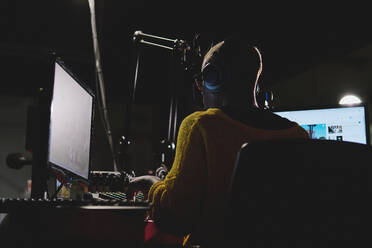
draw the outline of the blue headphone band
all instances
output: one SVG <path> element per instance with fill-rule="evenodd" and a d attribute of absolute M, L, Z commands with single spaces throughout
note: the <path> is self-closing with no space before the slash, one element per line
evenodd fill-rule
<path fill-rule="evenodd" d="M 222 84 L 211 83 L 204 81 L 204 87 L 205 87 L 212 92 L 216 92 L 216 93 L 221 91 L 222 85 Z"/>

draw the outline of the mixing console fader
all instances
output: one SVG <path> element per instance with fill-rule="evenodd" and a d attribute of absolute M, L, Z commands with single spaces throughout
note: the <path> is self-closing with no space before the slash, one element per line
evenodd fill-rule
<path fill-rule="evenodd" d="M 128 173 L 123 171 L 119 172 L 111 171 L 91 171 L 90 173 L 89 180 L 90 184 L 89 185 L 89 192 L 95 193 L 98 192 L 125 192 L 125 190 L 128 185 L 131 178 L 135 176 L 134 173 Z"/>
<path fill-rule="evenodd" d="M 92 198 L 102 200 L 121 200 L 140 201 L 144 201 L 146 197 L 142 191 L 132 190 L 128 190 L 129 182 L 135 175 L 134 173 L 107 171 L 91 171 L 89 180 L 90 182 L 89 186 L 88 191 L 85 195 L 86 198 Z"/>

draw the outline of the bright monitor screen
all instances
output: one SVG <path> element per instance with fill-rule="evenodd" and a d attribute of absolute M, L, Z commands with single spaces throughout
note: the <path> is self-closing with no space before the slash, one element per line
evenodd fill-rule
<path fill-rule="evenodd" d="M 365 144 L 369 144 L 369 125 L 367 116 L 366 105 L 359 105 L 357 106 L 322 107 L 318 108 L 304 109 L 298 110 L 276 111 L 273 112 L 292 121 L 296 122 L 307 131 L 312 139 L 319 139 L 336 140 L 353 142 Z"/>
<path fill-rule="evenodd" d="M 48 162 L 81 177 L 88 179 L 89 172 L 92 128 L 93 108 L 94 98 L 92 93 L 83 86 L 63 64 L 57 60 L 55 64 L 54 82 L 51 109 L 50 125 Z"/>

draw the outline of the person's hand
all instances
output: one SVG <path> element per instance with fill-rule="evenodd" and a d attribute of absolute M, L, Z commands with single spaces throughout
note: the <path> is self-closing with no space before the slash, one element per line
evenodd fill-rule
<path fill-rule="evenodd" d="M 159 177 L 151 175 L 145 175 L 141 176 L 132 178 L 129 182 L 129 187 L 145 190 L 149 190 L 152 185 L 161 180 Z"/>

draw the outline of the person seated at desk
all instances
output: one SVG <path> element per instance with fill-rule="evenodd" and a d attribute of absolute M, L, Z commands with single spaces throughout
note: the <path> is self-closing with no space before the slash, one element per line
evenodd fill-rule
<path fill-rule="evenodd" d="M 292 122 L 258 106 L 256 99 L 257 84 L 262 70 L 262 59 L 260 51 L 255 46 L 250 46 L 240 39 L 232 38 L 220 42 L 212 47 L 204 56 L 201 71 L 202 80 L 198 85 L 203 98 L 204 111 L 197 111 L 186 117 L 181 123 L 178 134 L 175 158 L 171 169 L 164 180 L 148 175 L 135 178 L 131 181 L 132 185 L 145 185 L 149 186 L 148 198 L 153 204 L 151 216 L 159 230 L 177 235 L 184 236 L 183 246 L 210 244 L 218 244 L 219 240 L 223 235 L 222 224 L 224 208 L 237 154 L 244 143 L 261 140 L 296 138 L 309 138 L 308 133 L 296 123 Z"/>

